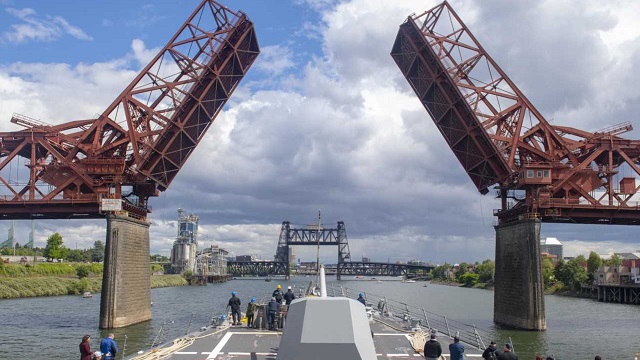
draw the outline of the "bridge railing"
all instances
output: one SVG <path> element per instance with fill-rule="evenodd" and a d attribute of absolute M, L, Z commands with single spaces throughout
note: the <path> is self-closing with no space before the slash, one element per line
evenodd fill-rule
<path fill-rule="evenodd" d="M 485 330 L 479 329 L 475 325 L 462 322 L 409 304 L 404 302 L 391 299 L 385 296 L 369 292 L 361 291 L 347 287 L 330 284 L 327 290 L 328 296 L 342 296 L 350 298 L 357 298 L 359 293 L 363 293 L 366 303 L 379 311 L 383 315 L 397 319 L 407 323 L 413 329 L 418 323 L 421 328 L 431 332 L 438 332 L 446 335 L 452 338 L 457 335 L 462 342 L 482 350 L 486 349 L 486 345 L 483 339 L 491 339 L 493 334 Z"/>

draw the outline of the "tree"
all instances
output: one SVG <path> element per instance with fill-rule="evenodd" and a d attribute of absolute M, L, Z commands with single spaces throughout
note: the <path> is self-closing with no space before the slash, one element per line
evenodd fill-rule
<path fill-rule="evenodd" d="M 76 249 L 69 249 L 66 257 L 62 257 L 72 262 L 83 262 L 85 259 L 84 253 L 82 250 Z"/>
<path fill-rule="evenodd" d="M 556 281 L 556 279 L 554 275 L 554 270 L 555 270 L 553 262 L 550 258 L 546 257 L 542 259 L 542 263 L 541 267 L 544 285 L 545 288 L 547 288 L 554 284 Z"/>
<path fill-rule="evenodd" d="M 622 260 L 619 255 L 615 254 L 614 253 L 610 259 L 606 261 L 606 265 L 611 266 L 619 266 L 622 264 Z"/>
<path fill-rule="evenodd" d="M 589 275 L 592 275 L 598 268 L 602 266 L 603 262 L 599 255 L 592 251 L 591 251 L 589 255 L 589 257 L 587 261 L 587 271 Z"/>
<path fill-rule="evenodd" d="M 88 267 L 84 265 L 81 265 L 76 268 L 76 273 L 78 277 L 78 278 L 82 279 L 87 277 L 89 275 L 89 271 Z"/>
<path fill-rule="evenodd" d="M 468 287 L 472 287 L 478 283 L 479 275 L 474 273 L 467 272 L 461 276 L 460 277 L 460 282 L 464 284 L 464 285 Z"/>
<path fill-rule="evenodd" d="M 91 261 L 94 262 L 101 262 L 104 260 L 105 248 L 103 243 L 99 240 L 98 240 L 94 242 L 94 246 L 91 250 Z"/>
<path fill-rule="evenodd" d="M 479 275 L 479 282 L 484 282 L 482 283 L 492 282 L 495 270 L 495 264 L 491 259 L 486 259 L 481 264 L 477 264 L 475 268 L 474 272 Z"/>
<path fill-rule="evenodd" d="M 467 269 L 468 265 L 466 262 L 463 262 L 459 264 L 458 272 L 457 270 L 456 275 L 456 279 L 458 282 L 462 282 L 461 279 L 463 275 L 467 273 Z"/>
<path fill-rule="evenodd" d="M 63 243 L 63 238 L 59 233 L 55 233 L 47 239 L 47 243 L 43 255 L 48 258 L 52 258 L 56 259 L 63 258 L 65 246 L 64 248 Z"/>
<path fill-rule="evenodd" d="M 446 275 L 446 271 L 450 269 L 452 265 L 445 263 L 444 265 L 436 266 L 431 272 L 432 277 L 435 279 L 447 279 Z"/>
<path fill-rule="evenodd" d="M 555 273 L 556 278 L 560 281 L 566 286 L 571 287 L 575 290 L 580 290 L 580 285 L 588 280 L 588 276 L 586 271 L 580 264 L 579 259 L 575 258 L 565 263 L 561 260 L 556 268 Z"/>

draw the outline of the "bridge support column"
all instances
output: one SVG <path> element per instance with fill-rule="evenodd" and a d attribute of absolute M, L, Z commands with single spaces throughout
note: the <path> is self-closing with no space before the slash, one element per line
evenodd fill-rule
<path fill-rule="evenodd" d="M 136 220 L 125 216 L 109 215 L 107 219 L 107 229 L 100 314 L 100 328 L 104 329 L 119 328 L 151 319 L 150 261 L 149 228 L 150 224 L 145 221 Z"/>
<path fill-rule="evenodd" d="M 541 223 L 539 219 L 528 219 L 496 225 L 495 278 L 494 305 L 494 323 L 529 330 L 546 330 L 546 322 L 544 300 L 544 287 L 541 270 L 540 249 L 540 231 Z"/>

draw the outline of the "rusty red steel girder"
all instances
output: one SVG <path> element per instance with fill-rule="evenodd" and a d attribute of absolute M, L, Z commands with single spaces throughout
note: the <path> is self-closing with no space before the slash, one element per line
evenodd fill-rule
<path fill-rule="evenodd" d="M 551 125 L 483 48 L 449 4 L 445 2 L 419 15 L 412 15 L 401 25 L 392 50 L 391 55 L 471 179 L 481 193 L 486 194 L 491 186 L 497 184 L 503 207 L 495 213 L 501 223 L 524 217 L 536 217 L 545 222 L 560 222 L 622 224 L 640 224 L 640 209 L 636 195 L 640 186 L 635 180 L 640 174 L 640 141 L 625 139 L 617 136 L 632 129 L 631 123 L 620 124 L 595 132 L 589 132 L 565 126 Z"/>
<path fill-rule="evenodd" d="M 19 131 L 0 133 L 0 218 L 62 218 L 103 217 L 100 208 L 101 199 L 123 199 L 123 209 L 134 216 L 144 218 L 150 210 L 148 199 L 167 189 L 258 55 L 259 49 L 252 21 L 243 12 L 234 12 L 215 1 L 203 0 L 169 42 L 135 78 L 102 114 L 94 119 L 78 120 L 58 125 L 50 125 L 15 113 L 11 121 L 26 128 Z M 21 182 L 13 179 L 12 175 L 20 171 L 28 172 L 28 180 Z"/>

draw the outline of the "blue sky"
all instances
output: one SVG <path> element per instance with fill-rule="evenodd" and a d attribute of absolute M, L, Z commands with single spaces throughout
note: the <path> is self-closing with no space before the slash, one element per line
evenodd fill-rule
<path fill-rule="evenodd" d="M 3 34 L 3 40 L 0 45 L 2 63 L 17 62 L 63 62 L 71 64 L 99 62 L 119 57 L 128 52 L 132 39 L 142 39 L 149 48 L 164 46 L 199 2 L 186 0 L 170 1 L 165 0 L 152 2 L 119 0 L 111 1 L 23 1 L 5 0 L 0 2 L 0 30 Z M 319 43 L 306 40 L 304 24 L 319 20 L 318 13 L 311 6 L 299 1 L 273 0 L 238 0 L 223 4 L 234 11 L 242 10 L 250 16 L 259 34 L 261 46 L 286 45 L 303 54 L 319 53 Z M 42 31 L 41 26 L 50 31 Z"/>
<path fill-rule="evenodd" d="M 429 0 L 383 1 L 359 0 L 241 0 L 223 2 L 229 9 L 244 11 L 254 22 L 262 53 L 174 182 L 160 197 L 151 199 L 151 251 L 167 254 L 176 235 L 177 207 L 201 216 L 201 241 L 206 247 L 213 241 L 236 254 L 258 254 L 267 259 L 274 254 L 282 220 L 301 226 L 316 221 L 317 209 L 322 209 L 325 226 L 334 226 L 339 219 L 345 223 L 354 259 L 366 256 L 375 260 L 480 261 L 494 256 L 493 209 L 500 206 L 492 195 L 480 196 L 389 55 L 398 27 L 408 15 L 429 9 L 437 2 Z M 0 132 L 18 129 L 8 121 L 14 112 L 53 123 L 90 117 L 103 111 L 187 18 L 199 1 L 32 1 L 0 0 Z M 550 122 L 592 131 L 625 121 L 637 122 L 640 111 L 640 31 L 634 16 L 640 12 L 640 1 L 626 0 L 610 3 L 574 0 L 537 2 L 496 0 L 486 1 L 456 0 L 450 2 L 484 47 Z M 566 255 L 640 250 L 635 227 L 576 226 L 543 224 L 542 236 L 556 237 L 565 244 Z M 36 243 L 43 247 L 46 237 L 57 230 L 69 246 L 87 247 L 104 237 L 104 221 L 58 221 L 39 221 Z M 18 221 L 17 237 L 27 238 L 30 224 Z M 322 249 L 323 260 L 335 262 L 335 249 Z M 304 260 L 316 258 L 313 249 L 297 249 Z M 9 223 L 0 223 L 0 239 L 4 239 Z M 638 129 L 624 136 L 640 139 Z"/>

